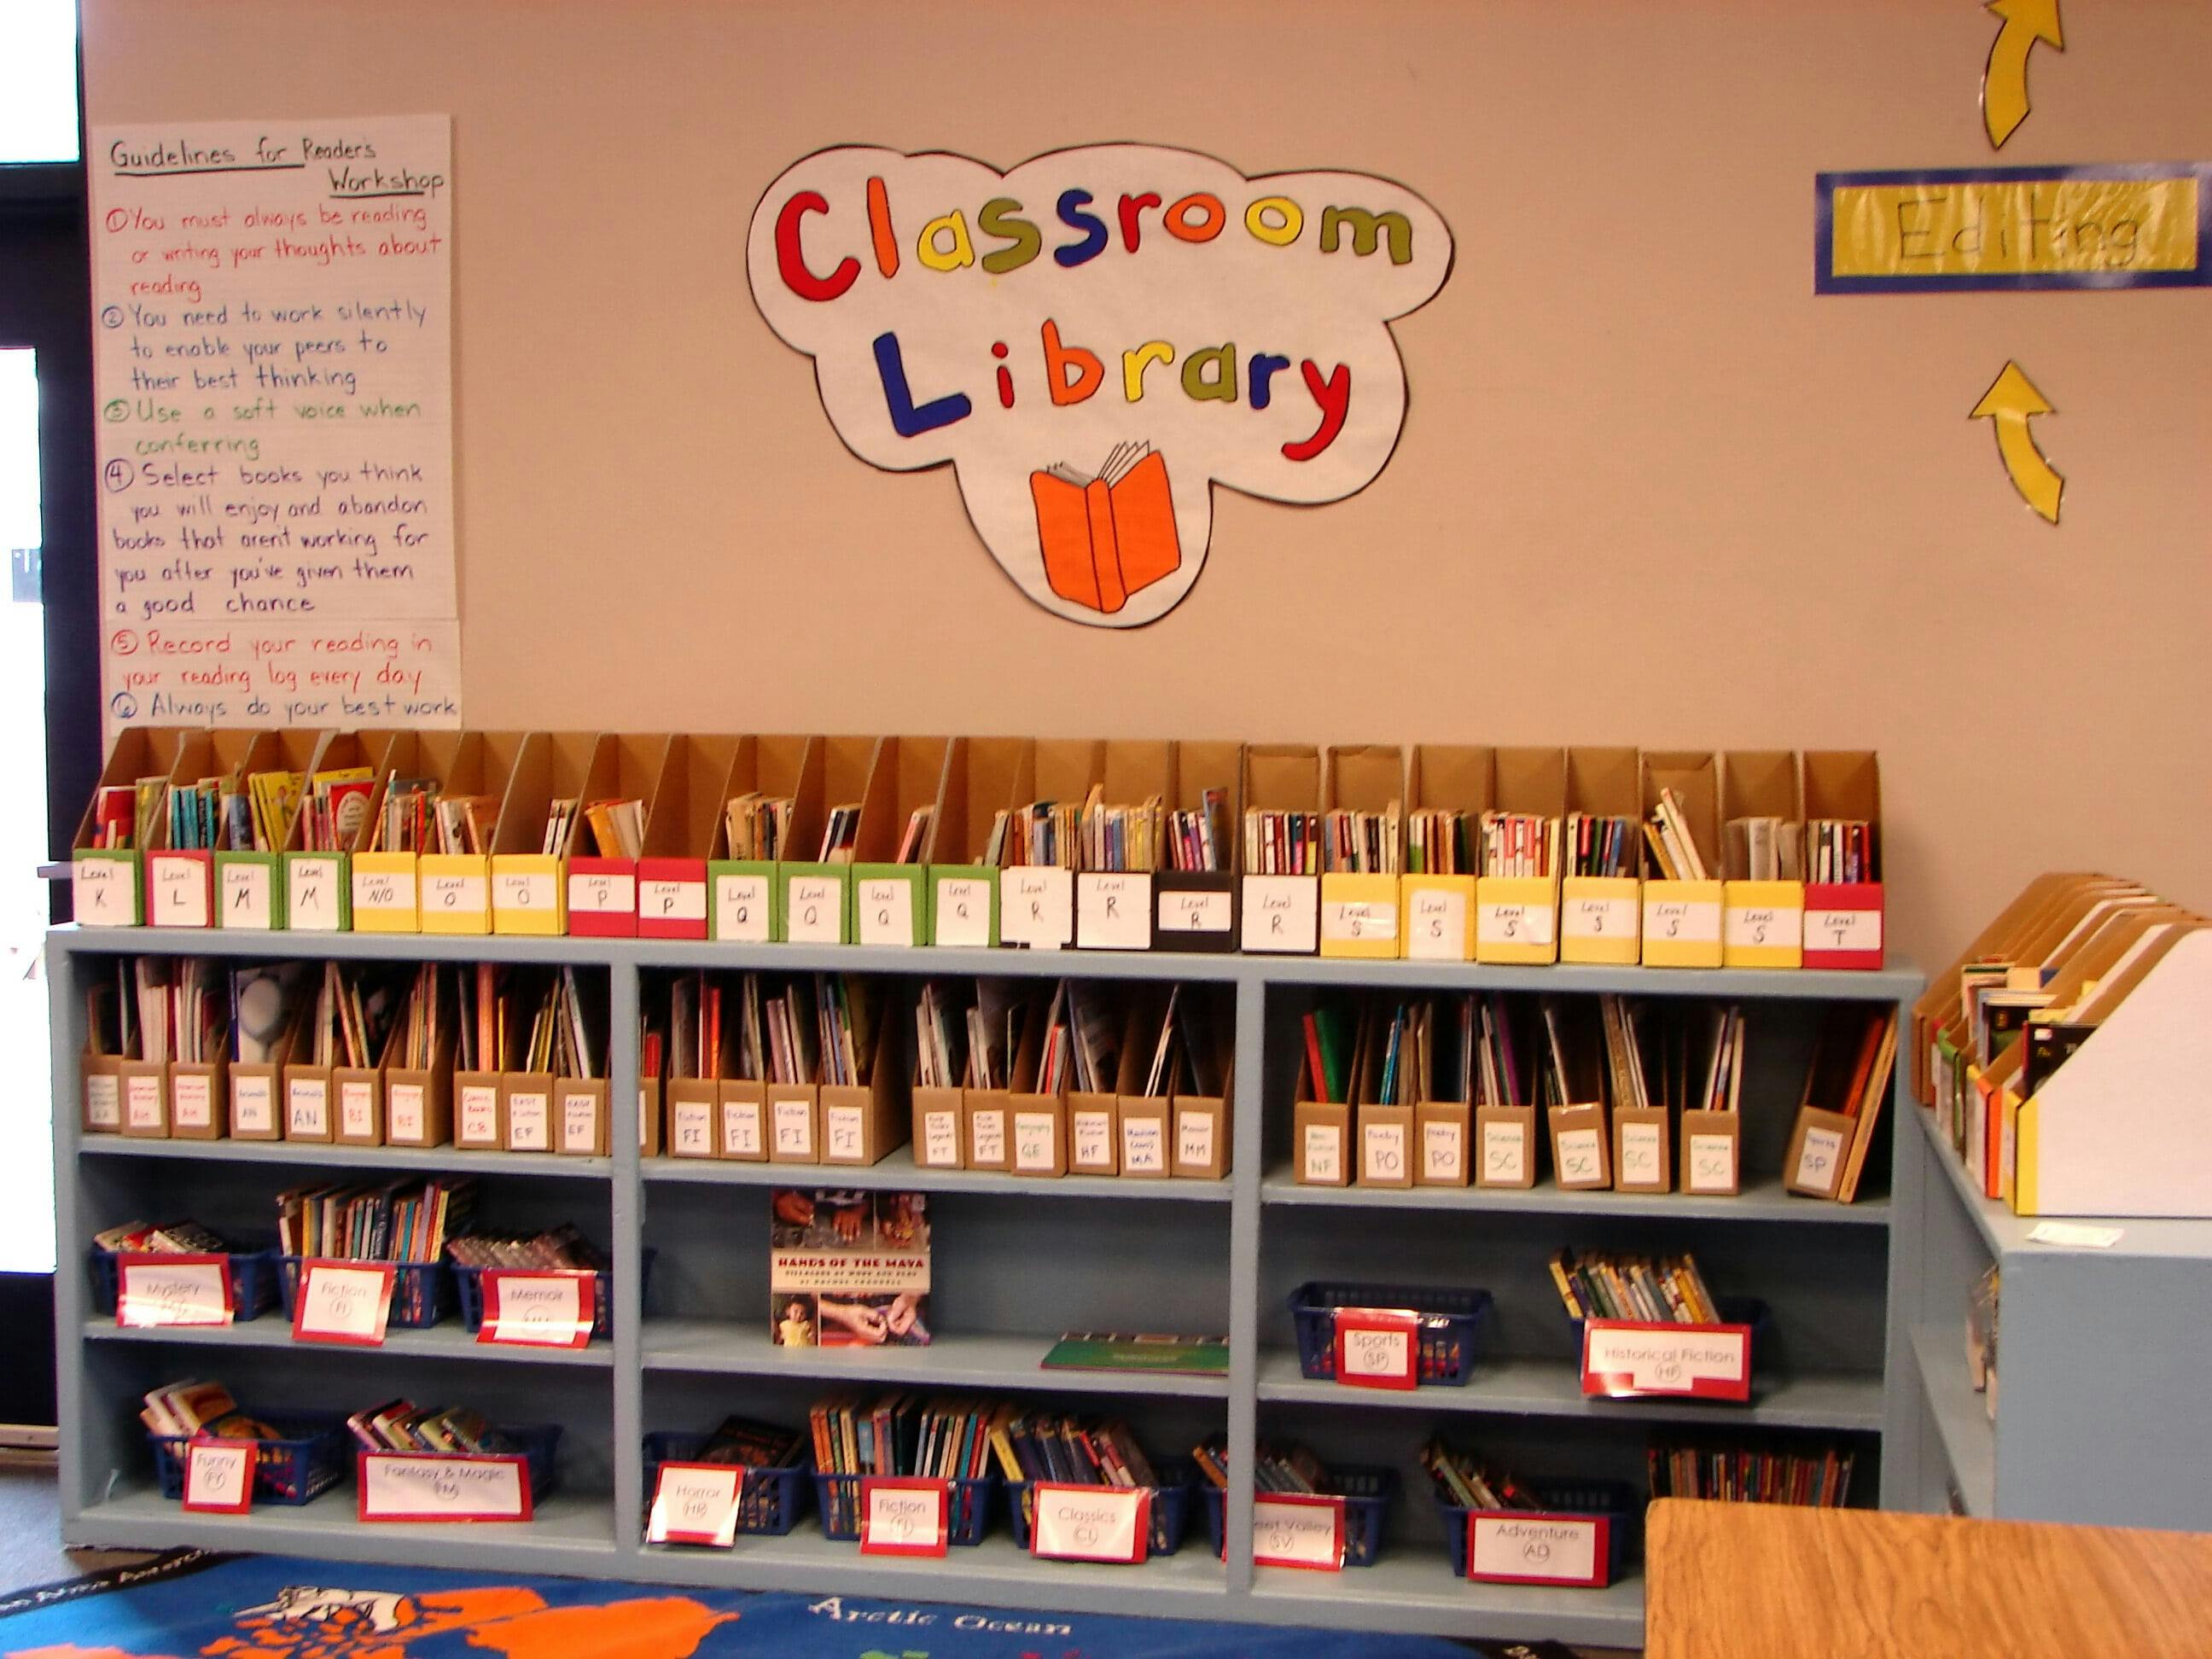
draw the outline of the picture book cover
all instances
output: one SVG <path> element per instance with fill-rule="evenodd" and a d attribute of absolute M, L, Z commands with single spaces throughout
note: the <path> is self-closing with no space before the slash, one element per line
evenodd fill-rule
<path fill-rule="evenodd" d="M 929 1342 L 930 1236 L 925 1195 L 917 1193 L 780 1188 L 771 1194 L 770 1337 L 779 1346 L 927 1346 Z"/>

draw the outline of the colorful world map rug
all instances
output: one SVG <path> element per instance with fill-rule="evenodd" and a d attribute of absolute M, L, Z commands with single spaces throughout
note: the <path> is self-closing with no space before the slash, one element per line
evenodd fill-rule
<path fill-rule="evenodd" d="M 1441 1639 L 895 1601 L 341 1564 L 310 1559 L 174 1551 L 143 1565 L 0 1597 L 0 1659 L 684 1659 L 771 1655 L 793 1659 L 1280 1659 L 1320 1654 L 1336 1659 L 1459 1659 L 1479 1649 Z"/>

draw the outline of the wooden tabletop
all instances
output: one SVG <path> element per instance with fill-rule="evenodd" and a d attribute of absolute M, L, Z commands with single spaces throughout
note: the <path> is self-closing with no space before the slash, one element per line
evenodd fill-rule
<path fill-rule="evenodd" d="M 1942 1656 L 1943 1659 L 2083 1659 L 2089 1655 L 2145 1659 L 2212 1655 L 2212 1536 L 2129 1529 L 1959 1519 L 1893 1513 L 1663 1499 L 1650 1506 L 1647 1525 L 1647 1659 L 1800 1659 L 1800 1656 Z"/>

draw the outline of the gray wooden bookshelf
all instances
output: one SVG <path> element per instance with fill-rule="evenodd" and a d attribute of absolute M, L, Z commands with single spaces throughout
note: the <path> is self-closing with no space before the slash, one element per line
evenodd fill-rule
<path fill-rule="evenodd" d="M 1637 1645 L 1644 1626 L 1639 1572 L 1602 1591 L 1472 1584 L 1450 1575 L 1415 1452 L 1440 1427 L 1527 1474 L 1644 1480 L 1646 1436 L 1682 1430 L 1805 1431 L 1857 1447 L 1855 1504 L 1917 1502 L 1921 1396 L 1909 1351 L 1926 1307 L 1912 1285 L 1924 1194 L 1890 1173 L 1919 1167 L 1918 1107 L 1896 1096 L 1854 1206 L 1790 1196 L 1778 1174 L 1820 1007 L 1846 1000 L 1910 1007 L 1921 980 L 1906 966 L 1871 973 L 1539 968 L 1261 957 L 392 935 L 59 930 L 49 936 L 55 1074 L 64 1532 L 70 1544 L 267 1549 L 337 1558 L 1058 1608 Z M 1216 983 L 1232 999 L 1237 1060 L 1233 1173 L 1222 1182 L 1048 1179 L 917 1170 L 904 1148 L 866 1170 L 641 1158 L 631 1091 L 617 1089 L 611 1158 L 86 1136 L 79 1129 L 86 981 L 123 953 L 236 958 L 565 963 L 606 977 L 612 1076 L 634 1076 L 641 987 L 668 969 L 831 970 L 896 976 L 1054 975 Z M 1732 1198 L 1437 1188 L 1389 1190 L 1299 1187 L 1287 1170 L 1299 1017 L 1316 997 L 1340 991 L 1473 990 L 1719 999 L 1744 1004 L 1751 1023 L 1743 1099 L 1743 1194 Z M 987 1391 L 1123 1413 L 1154 1452 L 1171 1455 L 1225 1427 L 1232 1453 L 1226 1562 L 1209 1551 L 1199 1516 L 1180 1553 L 1132 1568 L 1035 1560 L 1016 1551 L 1001 1518 L 987 1542 L 936 1561 L 874 1559 L 823 1539 L 811 1516 L 787 1538 L 740 1537 L 731 1553 L 650 1547 L 642 1541 L 644 1432 L 706 1428 L 731 1410 L 799 1425 L 810 1401 L 841 1382 Z M 187 1213 L 220 1230 L 268 1231 L 275 1193 L 323 1169 L 340 1176 L 440 1169 L 483 1176 L 484 1219 L 520 1227 L 571 1219 L 613 1246 L 613 1337 L 580 1352 L 478 1347 L 455 1323 L 395 1335 L 381 1351 L 298 1347 L 274 1316 L 226 1328 L 126 1332 L 89 1313 L 86 1243 L 100 1226 Z M 397 1394 L 468 1403 L 500 1419 L 563 1421 L 561 1490 L 527 1525 L 361 1525 L 348 1492 L 241 1517 L 189 1514 L 160 1498 L 136 1407 L 144 1390 L 190 1374 L 222 1378 L 248 1406 L 362 1404 Z M 1747 1407 L 1585 1400 L 1545 1258 L 1563 1245 L 1692 1249 L 1721 1293 L 1762 1297 L 1774 1313 Z M 898 1350 L 779 1350 L 767 1337 L 769 1185 L 913 1188 L 932 1195 L 934 1344 Z M 1485 1287 L 1498 1299 L 1472 1384 L 1397 1393 L 1341 1389 L 1300 1376 L 1286 1297 L 1309 1278 Z M 1395 1466 L 1401 1482 L 1378 1565 L 1329 1575 L 1249 1566 L 1249 1449 L 1256 1435 L 1297 1437 L 1332 1462 Z M 1225 1378 L 1041 1371 L 1043 1352 L 1064 1328 L 1227 1331 L 1232 1361 Z"/>

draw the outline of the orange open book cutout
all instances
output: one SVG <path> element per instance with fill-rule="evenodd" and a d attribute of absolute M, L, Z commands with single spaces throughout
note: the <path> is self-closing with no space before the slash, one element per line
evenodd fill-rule
<path fill-rule="evenodd" d="M 1051 591 L 1060 598 L 1110 615 L 1122 609 L 1129 595 L 1174 573 L 1181 564 L 1179 543 L 1164 458 L 1147 445 L 1132 442 L 1117 447 L 1095 476 L 1086 478 L 1064 464 L 1029 475 L 1045 568 Z"/>

